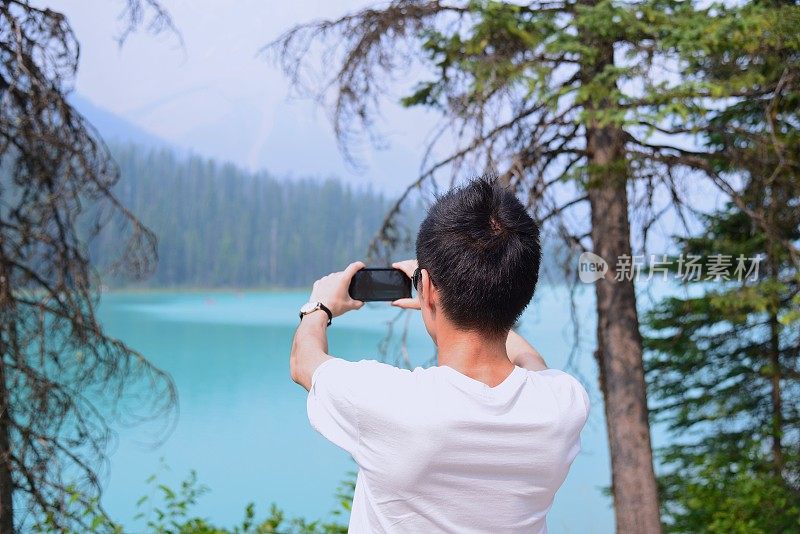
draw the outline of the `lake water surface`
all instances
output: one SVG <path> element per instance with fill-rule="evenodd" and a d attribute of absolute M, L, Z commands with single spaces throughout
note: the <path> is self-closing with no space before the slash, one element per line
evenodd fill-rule
<path fill-rule="evenodd" d="M 299 308 L 307 299 L 308 291 L 291 292 L 183 292 L 113 293 L 104 295 L 99 315 L 108 333 L 122 339 L 172 376 L 178 388 L 180 410 L 177 425 L 162 445 L 153 448 L 146 428 L 119 429 L 119 440 L 111 455 L 103 502 L 112 516 L 134 531 L 142 530 L 141 521 L 134 521 L 137 499 L 152 491 L 144 480 L 156 472 L 160 481 L 176 486 L 192 469 L 211 491 L 201 498 L 196 512 L 228 527 L 239 521 L 248 502 L 255 502 L 258 515 L 263 516 L 274 501 L 291 517 L 325 518 L 336 505 L 334 494 L 338 484 L 356 467 L 348 455 L 326 441 L 309 426 L 305 410 L 305 391 L 289 379 L 288 357 Z M 521 333 L 539 349 L 551 367 L 572 371 L 584 380 L 592 401 L 591 417 L 582 435 L 583 448 L 556 499 L 548 521 L 551 533 L 604 533 L 614 531 L 610 499 L 601 493 L 610 481 L 602 402 L 597 387 L 597 373 L 592 355 L 594 332 L 593 293 L 588 286 L 577 298 L 582 339 L 571 363 L 568 357 L 573 344 L 568 291 L 562 288 L 541 287 L 523 319 Z M 380 358 L 378 345 L 387 332 L 386 323 L 397 311 L 387 305 L 372 304 L 337 319 L 329 330 L 330 353 L 347 359 Z M 429 361 L 434 349 L 416 312 L 409 320 L 408 349 L 414 366 Z"/>

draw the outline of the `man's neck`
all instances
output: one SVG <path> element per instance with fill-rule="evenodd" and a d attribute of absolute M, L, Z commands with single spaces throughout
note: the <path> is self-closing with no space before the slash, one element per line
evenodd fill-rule
<path fill-rule="evenodd" d="M 437 332 L 438 366 L 450 366 L 465 375 L 493 387 L 503 382 L 510 374 L 514 368 L 507 355 L 505 337 L 493 339 L 487 339 L 485 335 L 473 332 L 466 332 L 448 328 L 445 332 Z"/>

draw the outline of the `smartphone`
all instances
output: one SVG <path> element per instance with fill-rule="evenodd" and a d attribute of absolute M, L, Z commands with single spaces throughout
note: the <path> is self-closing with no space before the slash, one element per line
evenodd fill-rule
<path fill-rule="evenodd" d="M 349 294 L 353 299 L 363 301 L 390 301 L 411 297 L 411 280 L 403 271 L 392 268 L 363 268 L 355 273 L 349 287 Z"/>

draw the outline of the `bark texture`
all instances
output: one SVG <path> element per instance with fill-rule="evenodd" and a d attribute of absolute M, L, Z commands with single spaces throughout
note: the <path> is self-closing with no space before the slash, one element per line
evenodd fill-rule
<path fill-rule="evenodd" d="M 587 139 L 591 163 L 603 171 L 594 173 L 589 188 L 594 252 L 606 260 L 610 266 L 608 276 L 595 282 L 598 318 L 596 355 L 600 376 L 600 383 L 605 403 L 606 422 L 611 459 L 612 485 L 617 533 L 625 534 L 648 534 L 661 532 L 657 486 L 653 466 L 640 333 L 633 280 L 614 281 L 614 269 L 620 256 L 631 255 L 630 232 L 625 170 L 622 163 L 623 131 L 610 127 L 589 129 Z"/>

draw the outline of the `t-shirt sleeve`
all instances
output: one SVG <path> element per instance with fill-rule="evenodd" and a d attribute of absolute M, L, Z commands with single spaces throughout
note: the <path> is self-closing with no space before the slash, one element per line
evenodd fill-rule
<path fill-rule="evenodd" d="M 350 361 L 332 357 L 320 365 L 313 374 L 307 400 L 307 413 L 312 427 L 330 441 L 351 454 L 358 463 L 360 459 L 359 447 L 367 432 L 375 427 L 376 418 L 384 424 L 398 408 L 398 400 L 407 397 L 412 372 L 373 360 Z"/>
<path fill-rule="evenodd" d="M 588 417 L 590 407 L 590 403 L 587 391 L 580 381 L 571 375 L 564 373 L 567 384 L 568 382 L 569 398 L 569 402 L 574 412 L 585 421 Z"/>
<path fill-rule="evenodd" d="M 585 388 L 581 382 L 573 378 L 577 392 L 577 396 L 578 396 L 584 409 L 584 419 L 588 418 L 591 406 L 588 394 Z"/>
<path fill-rule="evenodd" d="M 564 442 L 557 448 L 563 452 L 562 460 L 564 466 L 569 466 L 579 453 L 581 449 L 581 432 L 587 421 L 590 408 L 589 399 L 586 390 L 579 380 L 567 373 L 553 368 L 538 372 L 546 381 L 556 400 L 560 415 L 561 438 Z"/>
<path fill-rule="evenodd" d="M 312 383 L 307 400 L 307 412 L 311 426 L 327 439 L 356 457 L 359 439 L 357 396 L 357 390 L 360 379 L 360 366 L 355 362 L 351 362 L 337 358 L 333 358 L 324 362 L 317 368 L 312 376 Z"/>
<path fill-rule="evenodd" d="M 587 391 L 578 379 L 567 373 L 556 369 L 550 369 L 540 372 L 552 378 L 550 386 L 559 399 L 559 403 L 562 414 L 569 419 L 574 421 L 578 425 L 578 429 L 582 428 L 586 421 L 590 410 L 590 403 Z"/>

